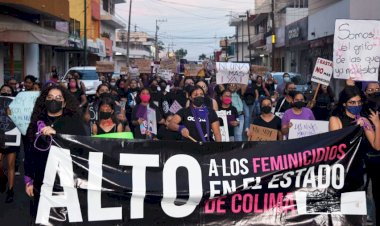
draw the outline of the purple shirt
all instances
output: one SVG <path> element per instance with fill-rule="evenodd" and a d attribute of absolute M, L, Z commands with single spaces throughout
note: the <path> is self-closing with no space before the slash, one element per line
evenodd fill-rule
<path fill-rule="evenodd" d="M 282 125 L 287 125 L 289 124 L 291 119 L 308 120 L 315 120 L 315 118 L 312 111 L 308 108 L 303 107 L 302 110 L 301 114 L 298 115 L 293 112 L 292 108 L 286 110 L 282 118 Z"/>

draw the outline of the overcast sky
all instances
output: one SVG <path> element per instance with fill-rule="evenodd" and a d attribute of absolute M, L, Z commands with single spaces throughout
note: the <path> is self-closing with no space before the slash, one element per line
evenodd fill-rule
<path fill-rule="evenodd" d="M 199 55 L 204 53 L 208 56 L 212 54 L 214 50 L 218 48 L 220 37 L 231 36 L 235 33 L 234 28 L 228 25 L 230 11 L 237 12 L 245 12 L 246 10 L 254 8 L 254 0 L 133 0 L 132 5 L 131 31 L 135 31 L 135 26 L 137 31 L 143 31 L 153 36 L 155 33 L 155 26 L 156 20 L 167 20 L 167 22 L 159 22 L 159 27 L 158 38 L 164 42 L 166 48 L 177 50 L 184 47 L 188 52 L 187 59 L 192 60 L 198 60 Z M 127 25 L 128 18 L 129 0 L 126 4 L 116 4 L 116 15 L 123 18 Z"/>

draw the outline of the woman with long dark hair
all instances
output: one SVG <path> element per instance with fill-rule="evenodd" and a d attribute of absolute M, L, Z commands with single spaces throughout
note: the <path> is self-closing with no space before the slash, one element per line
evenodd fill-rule
<path fill-rule="evenodd" d="M 79 84 L 78 80 L 74 78 L 70 78 L 69 80 L 68 87 L 69 92 L 73 95 L 80 104 L 78 104 L 79 108 L 80 108 L 84 107 L 87 103 L 87 98 L 85 94 L 79 86 Z"/>
<path fill-rule="evenodd" d="M 98 107 L 98 118 L 97 122 L 92 125 L 92 134 L 94 135 L 105 134 L 110 133 L 123 132 L 123 128 L 122 124 L 117 121 L 115 114 L 115 103 L 113 99 L 109 97 L 106 97 L 101 99 L 99 104 Z"/>
<path fill-rule="evenodd" d="M 327 120 L 329 119 L 331 110 L 334 103 L 334 94 L 330 86 L 322 85 L 321 85 L 316 98 L 315 103 L 313 103 L 313 105 L 312 110 L 316 118 L 316 120 Z"/>
<path fill-rule="evenodd" d="M 34 219 L 36 216 L 38 206 L 40 191 L 44 177 L 45 168 L 49 152 L 50 146 L 49 142 L 55 134 L 88 135 L 86 133 L 85 126 L 82 120 L 81 111 L 78 107 L 79 103 L 66 89 L 60 86 L 53 85 L 45 89 L 37 99 L 33 111 L 31 118 L 31 121 L 27 130 L 27 143 L 25 144 L 25 159 L 24 161 L 26 192 L 30 197 L 34 197 L 34 201 L 31 202 L 31 215 Z M 47 136 L 52 136 L 49 140 Z M 42 135 L 42 139 L 38 137 Z"/>
<path fill-rule="evenodd" d="M 332 114 L 329 121 L 329 130 L 332 131 L 341 129 L 347 127 L 351 125 L 358 124 L 364 128 L 365 135 L 369 143 L 375 150 L 380 151 L 380 127 L 379 112 L 370 110 L 369 120 L 361 116 L 363 102 L 362 101 L 362 94 L 360 90 L 355 86 L 346 86 L 341 92 L 339 96 L 339 100 L 337 105 Z"/>
<path fill-rule="evenodd" d="M 191 90 L 189 92 L 189 96 L 191 103 L 189 107 L 181 109 L 176 113 L 172 119 L 169 124 L 169 128 L 174 131 L 178 131 L 182 136 L 188 140 L 205 142 L 208 141 L 213 141 L 212 135 L 216 136 L 215 137 L 215 141 L 220 142 L 221 138 L 219 120 L 214 110 L 205 106 L 205 100 L 204 102 L 205 95 L 203 90 L 200 86 L 196 86 Z"/>

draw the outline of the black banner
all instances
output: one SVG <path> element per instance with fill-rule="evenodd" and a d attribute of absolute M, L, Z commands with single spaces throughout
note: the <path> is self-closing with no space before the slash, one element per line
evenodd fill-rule
<path fill-rule="evenodd" d="M 362 171 L 360 167 L 359 148 L 362 138 L 362 132 L 359 126 L 301 139 L 275 142 L 239 142 L 198 144 L 182 142 L 131 142 L 126 140 L 93 138 L 61 135 L 56 140 L 60 147 L 52 146 L 47 162 L 36 221 L 40 223 L 63 221 L 88 225 L 326 225 L 336 225 L 355 226 L 364 224 L 367 213 Z"/>

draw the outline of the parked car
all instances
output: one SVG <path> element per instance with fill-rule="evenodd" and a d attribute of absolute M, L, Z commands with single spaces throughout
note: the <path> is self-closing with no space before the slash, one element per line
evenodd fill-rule
<path fill-rule="evenodd" d="M 290 76 L 292 82 L 294 82 L 296 86 L 296 90 L 301 92 L 303 93 L 308 97 L 311 95 L 312 91 L 312 87 L 310 82 L 306 75 L 304 76 L 298 73 L 288 72 L 287 72 Z M 283 83 L 283 74 L 286 72 L 270 72 L 270 73 L 277 82 L 278 85 Z M 277 84 L 276 87 L 274 88 L 277 88 Z"/>
<path fill-rule="evenodd" d="M 68 70 L 65 74 L 62 79 L 62 81 L 67 83 L 68 79 L 68 74 L 69 74 L 73 75 L 76 71 L 79 75 L 80 79 L 84 84 L 86 89 L 86 95 L 95 95 L 97 87 L 101 84 L 98 73 L 96 71 L 96 67 L 94 66 L 86 66 L 84 67 L 73 67 Z"/>

